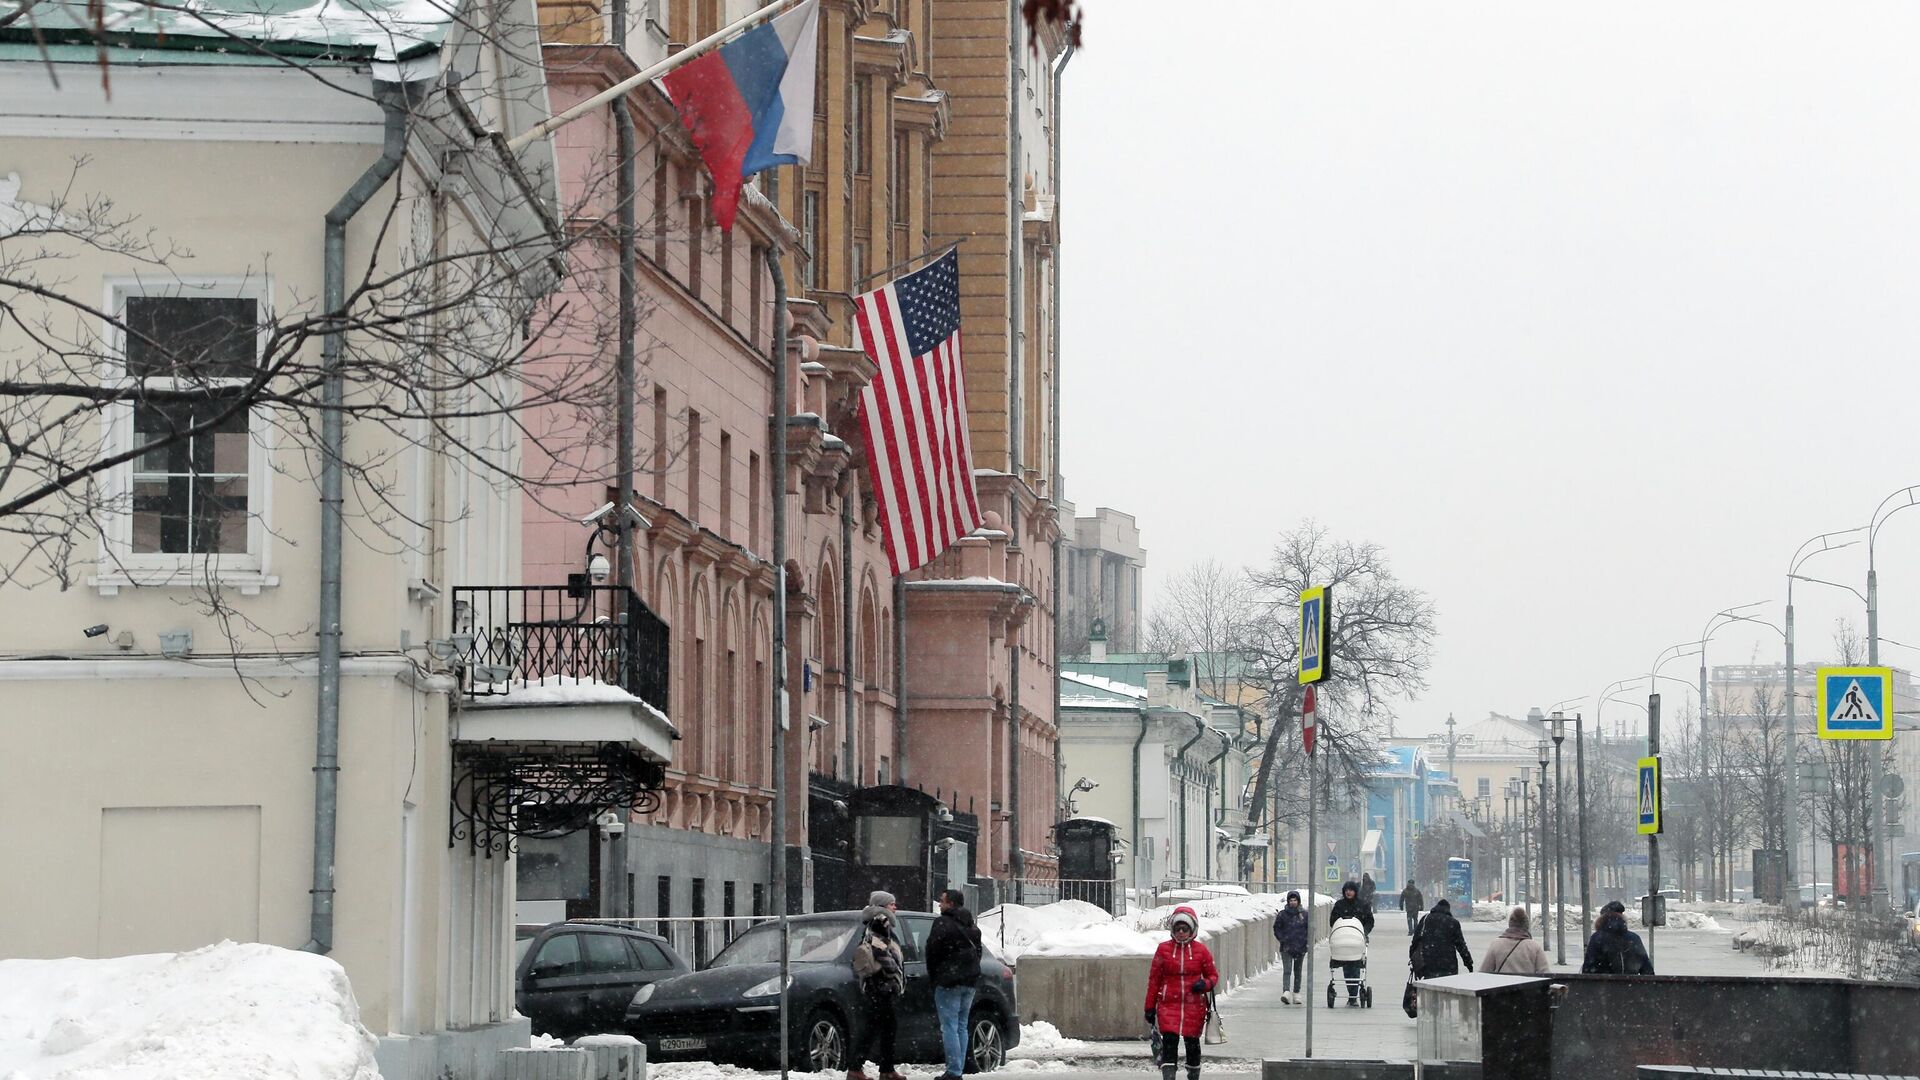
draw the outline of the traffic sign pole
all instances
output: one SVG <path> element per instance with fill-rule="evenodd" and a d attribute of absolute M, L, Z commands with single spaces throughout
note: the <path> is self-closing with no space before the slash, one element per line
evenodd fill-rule
<path fill-rule="evenodd" d="M 1660 870 L 1659 835 L 1657 831 L 1648 834 L 1648 899 L 1643 905 L 1643 918 L 1649 962 L 1653 961 L 1655 954 L 1655 927 L 1653 918 L 1647 918 L 1660 906 Z M 1649 693 L 1648 714 L 1648 756 L 1657 758 L 1659 753 L 1660 721 L 1660 694 L 1655 690 Z"/>
<path fill-rule="evenodd" d="M 1316 769 L 1313 743 L 1309 739 L 1306 744 L 1306 760 L 1308 791 L 1308 818 L 1309 834 L 1306 860 L 1308 933 L 1309 947 L 1306 958 L 1303 982 L 1306 986 L 1305 1045 L 1304 1057 L 1313 1057 L 1313 1010 L 1318 988 L 1312 920 L 1317 918 L 1314 906 L 1314 881 L 1318 850 L 1316 809 L 1317 798 Z M 1315 686 L 1310 683 L 1303 690 L 1303 729 L 1310 730 L 1316 723 L 1317 706 Z"/>

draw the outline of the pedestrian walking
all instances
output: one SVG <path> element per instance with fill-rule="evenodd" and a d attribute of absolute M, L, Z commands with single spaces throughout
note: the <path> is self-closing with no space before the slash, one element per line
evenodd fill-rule
<path fill-rule="evenodd" d="M 863 940 L 853 954 L 853 968 L 861 989 L 861 999 L 867 1014 L 866 1036 L 847 1073 L 847 1080 L 869 1080 L 862 1066 L 869 1058 L 878 1064 L 880 1080 L 905 1080 L 896 1068 L 897 1001 L 904 990 L 903 953 L 897 937 L 893 914 L 885 905 L 869 904 Z"/>
<path fill-rule="evenodd" d="M 1474 970 L 1473 959 L 1464 939 L 1459 922 L 1452 916 L 1449 901 L 1441 897 L 1424 917 L 1410 943 L 1410 962 L 1417 979 L 1437 978 L 1459 973 L 1459 962 L 1464 962 L 1467 971 Z"/>
<path fill-rule="evenodd" d="M 1183 904 L 1175 909 L 1169 921 L 1169 939 L 1159 945 L 1152 960 L 1145 1002 L 1145 1020 L 1160 1033 L 1162 1080 L 1175 1080 L 1180 1044 L 1185 1043 L 1187 1080 L 1200 1080 L 1201 1039 L 1210 1006 L 1210 994 L 1220 980 L 1210 950 L 1197 941 L 1198 921 L 1193 909 Z"/>
<path fill-rule="evenodd" d="M 1491 944 L 1483 955 L 1480 970 L 1487 973 L 1508 974 L 1550 974 L 1549 964 L 1544 949 L 1530 934 L 1530 919 L 1526 907 L 1515 906 L 1509 916 L 1507 929 Z"/>
<path fill-rule="evenodd" d="M 1363 903 L 1359 896 L 1359 886 L 1357 882 L 1349 881 L 1342 885 L 1341 896 L 1333 903 L 1329 916 L 1329 929 L 1337 922 L 1343 919 L 1356 919 L 1361 923 L 1365 934 L 1369 938 L 1374 925 L 1374 915 L 1371 905 Z"/>
<path fill-rule="evenodd" d="M 862 913 L 863 920 L 870 920 L 877 911 L 885 911 L 891 914 L 897 912 L 897 905 L 895 896 L 891 893 L 883 890 L 875 890 L 870 893 L 868 904 Z"/>
<path fill-rule="evenodd" d="M 1377 889 L 1376 884 L 1368 872 L 1363 872 L 1359 886 L 1358 897 L 1361 903 L 1370 910 L 1374 908 Z"/>
<path fill-rule="evenodd" d="M 1279 944 L 1283 965 L 1283 985 L 1282 1002 L 1286 1004 L 1301 1004 L 1302 969 L 1310 938 L 1309 915 L 1302 906 L 1300 892 L 1291 890 L 1286 896 L 1286 906 L 1274 917 L 1273 932 Z"/>
<path fill-rule="evenodd" d="M 934 1001 L 940 1029 L 946 1070 L 938 1080 L 960 1080 L 964 1075 L 969 1042 L 968 1021 L 981 971 L 981 935 L 970 912 L 966 910 L 964 893 L 948 888 L 939 895 L 940 914 L 933 924 L 926 947 L 928 971 L 934 987 Z"/>
<path fill-rule="evenodd" d="M 1401 905 L 1406 917 L 1409 936 L 1414 934 L 1425 907 L 1423 894 L 1411 877 L 1400 895 Z"/>
<path fill-rule="evenodd" d="M 1581 970 L 1588 974 L 1650 975 L 1656 972 L 1640 937 L 1626 926 L 1624 905 L 1617 901 L 1611 901 L 1601 910 L 1594 932 L 1588 941 Z"/>

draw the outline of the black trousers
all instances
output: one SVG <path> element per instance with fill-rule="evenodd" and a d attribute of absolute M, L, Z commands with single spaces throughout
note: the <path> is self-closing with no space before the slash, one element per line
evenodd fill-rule
<path fill-rule="evenodd" d="M 895 1049 L 897 1030 L 896 1002 L 898 996 L 881 980 L 876 979 L 869 986 L 865 994 L 869 1022 L 866 1043 L 859 1058 L 861 1062 L 870 1059 L 876 1062 L 882 1074 L 896 1070 Z"/>
<path fill-rule="evenodd" d="M 1161 1035 L 1161 1052 L 1160 1063 L 1164 1066 L 1174 1066 L 1178 1064 L 1178 1053 L 1181 1042 L 1184 1041 L 1186 1053 L 1186 1063 L 1190 1069 L 1198 1069 L 1201 1059 L 1201 1041 L 1199 1036 L 1189 1035 L 1185 1036 L 1163 1031 Z"/>

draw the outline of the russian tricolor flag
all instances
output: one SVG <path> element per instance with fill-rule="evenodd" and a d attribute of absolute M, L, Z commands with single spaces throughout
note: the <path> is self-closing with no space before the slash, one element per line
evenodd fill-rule
<path fill-rule="evenodd" d="M 754 28 L 721 47 L 670 72 L 662 80 L 714 180 L 713 214 L 722 230 L 731 229 L 744 177 L 783 164 L 805 164 L 810 157 L 813 122 L 819 0 L 806 0 L 796 8 Z"/>

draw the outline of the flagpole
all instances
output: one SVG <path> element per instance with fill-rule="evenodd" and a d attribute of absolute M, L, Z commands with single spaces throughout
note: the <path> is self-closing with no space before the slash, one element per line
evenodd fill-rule
<path fill-rule="evenodd" d="M 538 139 L 657 78 L 704 55 L 732 35 L 803 0 L 776 0 L 771 3 L 728 25 L 696 43 L 507 140 L 508 149 L 517 150 Z"/>
<path fill-rule="evenodd" d="M 934 260 L 956 249 L 964 243 L 967 237 L 963 236 L 943 245 L 915 255 L 875 271 L 853 283 L 853 289 L 857 290 L 862 286 L 893 271 L 923 260 Z"/>

